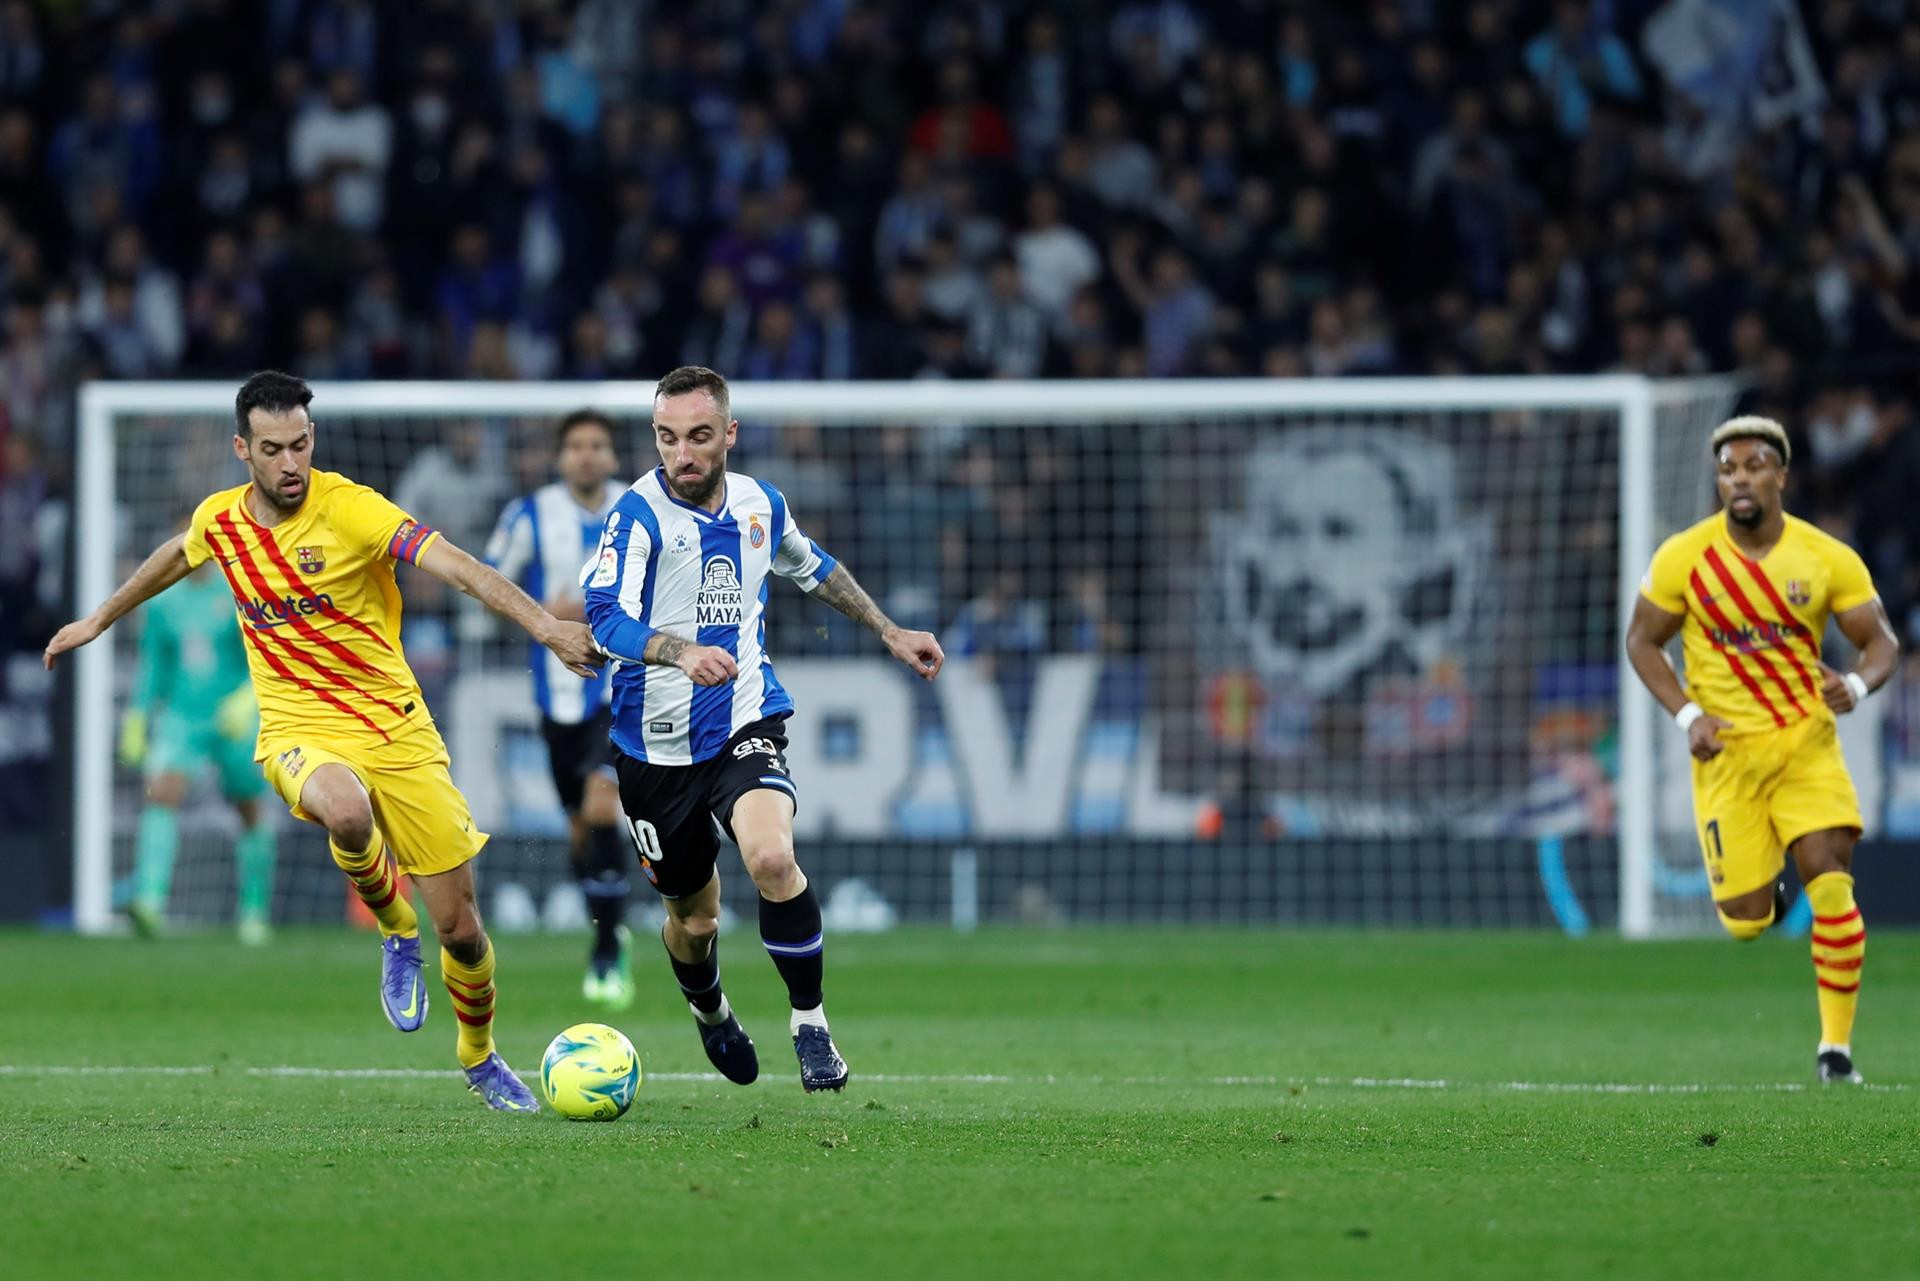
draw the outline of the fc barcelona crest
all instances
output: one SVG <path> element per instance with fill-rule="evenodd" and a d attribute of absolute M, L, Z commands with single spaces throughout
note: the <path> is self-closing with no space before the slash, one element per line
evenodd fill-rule
<path fill-rule="evenodd" d="M 306 574 L 316 574 L 325 569 L 325 560 L 321 549 L 314 547 L 297 547 L 295 554 L 300 570 Z"/>
<path fill-rule="evenodd" d="M 1789 602 L 1796 607 L 1806 607 L 1811 603 L 1812 595 L 1809 584 L 1803 580 L 1789 580 L 1786 585 L 1786 597 Z"/>

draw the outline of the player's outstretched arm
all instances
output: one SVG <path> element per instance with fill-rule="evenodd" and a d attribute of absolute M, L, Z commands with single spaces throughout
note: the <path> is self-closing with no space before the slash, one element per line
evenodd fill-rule
<path fill-rule="evenodd" d="M 524 629 L 531 637 L 551 650 L 577 676 L 592 677 L 603 660 L 590 631 L 583 623 L 557 620 L 511 581 L 441 536 L 433 539 L 417 558 L 418 566 L 442 581 L 471 596 Z"/>
<path fill-rule="evenodd" d="M 1835 621 L 1849 641 L 1860 651 L 1860 660 L 1852 673 L 1841 674 L 1822 662 L 1824 702 L 1837 713 L 1850 712 L 1869 694 L 1890 679 L 1899 660 L 1900 650 L 1898 639 L 1881 600 L 1876 598 L 1834 615 Z"/>
<path fill-rule="evenodd" d="M 811 594 L 875 633 L 890 652 L 923 679 L 932 680 L 944 665 L 944 653 L 932 633 L 902 629 L 890 620 L 843 564 L 835 564 L 833 569 Z"/>
<path fill-rule="evenodd" d="M 60 629 L 48 644 L 43 654 L 43 663 L 50 671 L 60 654 L 87 644 L 106 631 L 113 623 L 139 605 L 184 578 L 191 570 L 184 551 L 185 533 L 172 537 L 155 550 L 130 578 L 91 614 Z"/>
<path fill-rule="evenodd" d="M 1667 612 L 1643 597 L 1638 598 L 1625 642 L 1628 659 L 1641 681 L 1688 735 L 1690 751 L 1698 759 L 1707 761 L 1724 749 L 1718 737 L 1719 731 L 1729 723 L 1703 712 L 1686 695 L 1664 647 L 1679 632 L 1685 617 Z M 1691 713 L 1681 722 L 1681 713 L 1691 707 Z"/>

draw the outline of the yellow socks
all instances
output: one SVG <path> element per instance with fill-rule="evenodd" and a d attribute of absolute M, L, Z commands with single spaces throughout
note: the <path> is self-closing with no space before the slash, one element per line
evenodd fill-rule
<path fill-rule="evenodd" d="M 458 1024 L 457 1054 L 463 1067 L 471 1068 L 483 1062 L 493 1052 L 494 1044 L 491 1028 L 494 1012 L 494 953 L 489 939 L 485 952 L 479 962 L 470 966 L 459 962 L 443 947 L 440 954 L 442 974 L 451 997 Z"/>
<path fill-rule="evenodd" d="M 1832 872 L 1815 877 L 1805 889 L 1813 910 L 1812 951 L 1816 976 L 1822 1047 L 1849 1047 L 1857 1005 L 1866 938 L 1864 921 L 1853 897 L 1854 879 L 1846 873 Z"/>
<path fill-rule="evenodd" d="M 418 920 L 414 908 L 400 892 L 394 871 L 385 855 L 384 842 L 376 826 L 369 848 L 357 853 L 344 850 L 330 840 L 329 847 L 334 861 L 345 873 L 361 900 L 376 919 L 383 936 L 400 935 L 410 937 L 418 934 Z"/>

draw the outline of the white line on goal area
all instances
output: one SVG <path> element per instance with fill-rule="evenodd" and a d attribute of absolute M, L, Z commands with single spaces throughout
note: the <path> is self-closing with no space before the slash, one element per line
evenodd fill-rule
<path fill-rule="evenodd" d="M 1815 1088 L 1806 1083 L 1725 1083 L 1540 1082 L 1370 1077 L 1334 1077 L 1286 1078 L 1275 1076 L 1156 1077 L 1049 1074 L 1034 1075 L 857 1073 L 855 1084 L 938 1085 L 1098 1085 L 1167 1087 L 1194 1086 L 1287 1088 L 1307 1087 L 1434 1092 L 1498 1092 L 1591 1095 L 1666 1095 L 1803 1093 Z M 0 1077 L 123 1076 L 212 1076 L 224 1074 L 268 1078 L 441 1080 L 456 1076 L 452 1069 L 388 1068 L 333 1068 L 312 1066 L 120 1065 L 0 1065 Z M 725 1078 L 714 1072 L 649 1072 L 646 1078 L 662 1082 L 721 1083 Z M 1855 1088 L 1876 1092 L 1904 1092 L 1906 1084 L 1866 1084 Z"/>

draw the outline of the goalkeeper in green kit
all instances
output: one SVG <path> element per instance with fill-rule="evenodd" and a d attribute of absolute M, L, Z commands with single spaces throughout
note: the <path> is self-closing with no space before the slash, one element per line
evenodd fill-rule
<path fill-rule="evenodd" d="M 125 765 L 143 767 L 148 801 L 139 822 L 128 914 L 140 934 L 156 936 L 162 927 L 179 843 L 179 810 L 197 776 L 214 770 L 224 796 L 237 810 L 243 828 L 234 849 L 238 884 L 237 925 L 241 942 L 256 946 L 268 942 L 276 837 L 269 810 L 261 804 L 268 787 L 255 755 L 258 714 L 231 591 L 210 569 L 204 567 L 146 605 L 140 639 L 139 665 L 131 707 L 122 721 L 119 756 Z"/>

